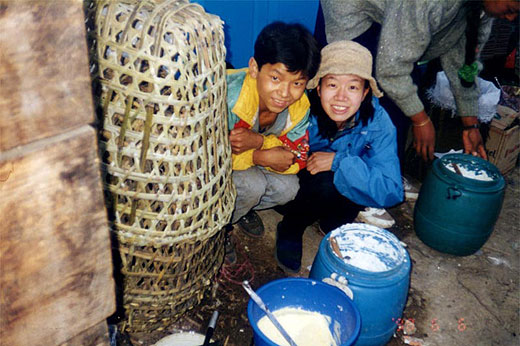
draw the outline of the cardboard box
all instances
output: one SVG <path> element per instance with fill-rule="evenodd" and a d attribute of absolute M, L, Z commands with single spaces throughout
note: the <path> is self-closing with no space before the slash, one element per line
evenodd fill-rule
<path fill-rule="evenodd" d="M 491 163 L 495 164 L 502 174 L 506 174 L 514 168 L 520 152 L 520 126 L 516 125 L 512 127 L 509 127 L 515 119 L 519 117 L 519 113 L 507 107 L 501 106 L 497 106 L 497 114 L 501 117 L 498 119 L 493 119 L 490 125 L 489 137 L 486 143 L 486 147 L 488 158 Z"/>

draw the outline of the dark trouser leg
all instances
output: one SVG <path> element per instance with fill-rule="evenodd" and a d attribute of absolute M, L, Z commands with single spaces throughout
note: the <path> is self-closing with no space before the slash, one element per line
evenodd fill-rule
<path fill-rule="evenodd" d="M 327 233 L 335 229 L 344 224 L 353 222 L 359 212 L 365 208 L 351 201 L 340 193 L 333 184 L 333 179 L 334 173 L 330 171 L 328 172 L 323 172 L 322 176 L 317 177 L 319 184 L 315 183 L 316 189 L 313 188 L 315 198 L 319 200 L 320 205 L 318 218 L 322 230 Z"/>
<path fill-rule="evenodd" d="M 359 212 L 365 208 L 365 207 L 354 203 L 343 196 L 341 194 L 338 199 L 337 209 L 332 207 L 328 211 L 328 213 L 324 215 L 320 218 L 320 226 L 323 231 L 327 233 L 347 223 L 352 223 L 357 216 Z"/>
<path fill-rule="evenodd" d="M 306 170 L 299 172 L 300 184 L 300 189 L 295 199 L 287 204 L 285 210 L 286 213 L 279 228 L 279 237 L 286 239 L 301 241 L 305 228 L 317 220 L 320 220 L 320 225 L 324 231 L 328 232 L 337 227 L 345 223 L 352 222 L 363 207 L 352 202 L 338 192 L 333 183 L 334 172 L 330 171 L 312 175 Z"/>
<path fill-rule="evenodd" d="M 283 220 L 277 225 L 276 248 L 276 258 L 280 267 L 286 271 L 293 272 L 298 272 L 301 266 L 302 250 L 302 237 L 306 227 L 316 221 L 319 215 L 316 211 L 315 206 L 312 200 L 310 185 L 312 184 L 309 174 L 305 169 L 298 174 L 300 181 L 300 188 L 294 200 L 287 203 L 284 207 L 284 215 Z"/>
<path fill-rule="evenodd" d="M 284 217 L 277 227 L 276 254 L 278 263 L 282 268 L 291 272 L 298 272 L 301 266 L 302 248 L 302 237 L 306 227 L 319 219 L 323 229 L 328 232 L 345 223 L 352 221 L 363 207 L 354 204 L 338 192 L 333 183 L 334 172 L 329 171 L 312 175 L 306 170 L 299 172 L 300 188 L 295 199 L 284 206 Z"/>
<path fill-rule="evenodd" d="M 316 201 L 313 201 L 313 196 L 314 190 L 311 185 L 315 183 L 312 175 L 305 169 L 298 173 L 300 184 L 300 188 L 294 200 L 288 203 L 284 207 L 284 216 L 278 228 L 278 236 L 280 239 L 284 239 L 301 242 L 302 237 L 306 228 L 318 219 L 319 215 L 318 207 Z"/>

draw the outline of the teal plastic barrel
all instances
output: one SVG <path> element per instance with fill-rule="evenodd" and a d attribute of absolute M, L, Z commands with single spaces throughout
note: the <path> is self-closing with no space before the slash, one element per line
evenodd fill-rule
<path fill-rule="evenodd" d="M 464 154 L 448 154 L 439 159 L 434 161 L 420 190 L 419 196 L 414 209 L 414 222 L 416 235 L 427 245 L 441 252 L 462 256 L 471 255 L 480 249 L 490 237 L 503 204 L 505 184 L 503 177 L 493 164 L 480 158 Z M 457 173 L 454 163 L 458 169 L 463 175 Z"/>

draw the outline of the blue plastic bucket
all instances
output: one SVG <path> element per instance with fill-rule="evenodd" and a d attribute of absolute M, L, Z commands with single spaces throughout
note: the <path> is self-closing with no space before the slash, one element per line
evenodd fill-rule
<path fill-rule="evenodd" d="M 396 329 L 405 307 L 409 286 L 411 265 L 408 253 L 393 234 L 385 230 L 365 224 L 347 224 L 333 231 L 322 239 L 318 252 L 314 260 L 309 277 L 320 281 L 336 275 L 344 276 L 348 282 L 348 286 L 353 294 L 353 299 L 360 312 L 362 322 L 360 336 L 354 345 L 384 345 L 389 341 Z M 337 256 L 332 247 L 330 241 L 331 236 L 335 239 L 341 237 L 347 241 L 349 236 L 357 240 L 357 244 L 344 242 L 342 250 L 349 255 L 350 260 L 345 261 Z M 366 262 L 374 262 L 373 268 L 369 266 L 364 266 Z M 352 251 L 348 253 L 349 245 Z"/>
<path fill-rule="evenodd" d="M 360 331 L 360 315 L 358 310 L 350 298 L 347 297 L 344 292 L 335 287 L 315 280 L 304 278 L 285 278 L 270 282 L 259 288 L 256 292 L 266 304 L 269 310 L 274 311 L 287 307 L 301 308 L 308 311 L 317 312 L 331 318 L 331 332 L 333 336 L 337 335 L 338 346 L 345 346 L 352 345 L 355 341 Z M 265 314 L 250 298 L 247 309 L 249 321 L 253 329 L 255 346 L 276 346 L 258 327 L 258 322 Z M 339 326 L 339 336 L 334 329 L 334 326 Z"/>

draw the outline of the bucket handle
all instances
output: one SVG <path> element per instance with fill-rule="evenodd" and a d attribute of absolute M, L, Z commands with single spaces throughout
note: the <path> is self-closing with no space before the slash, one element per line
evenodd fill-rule
<path fill-rule="evenodd" d="M 352 290 L 348 287 L 348 283 L 347 279 L 343 276 L 339 275 L 335 272 L 333 272 L 330 276 L 330 277 L 323 278 L 322 281 L 328 284 L 336 287 L 343 291 L 352 301 L 353 299 L 353 294 Z"/>
<path fill-rule="evenodd" d="M 455 200 L 463 195 L 461 191 L 456 187 L 451 187 L 451 186 L 447 188 L 447 199 L 450 199 Z"/>

